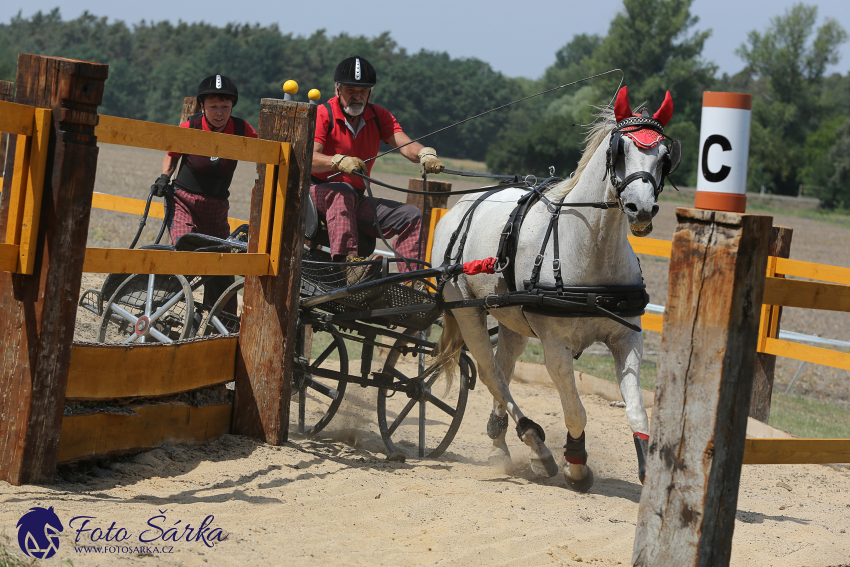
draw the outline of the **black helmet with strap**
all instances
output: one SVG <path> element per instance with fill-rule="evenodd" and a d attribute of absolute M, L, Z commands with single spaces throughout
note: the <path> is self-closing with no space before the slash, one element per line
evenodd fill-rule
<path fill-rule="evenodd" d="M 352 56 L 342 61 L 337 67 L 334 74 L 334 82 L 350 87 L 361 87 L 370 88 L 374 86 L 377 81 L 375 68 L 365 59 L 359 56 Z"/>
<path fill-rule="evenodd" d="M 197 96 L 198 103 L 202 103 L 206 96 L 213 95 L 218 95 L 232 99 L 234 108 L 238 100 L 238 92 L 235 83 L 226 76 L 217 74 L 209 76 L 202 81 L 199 86 Z"/>

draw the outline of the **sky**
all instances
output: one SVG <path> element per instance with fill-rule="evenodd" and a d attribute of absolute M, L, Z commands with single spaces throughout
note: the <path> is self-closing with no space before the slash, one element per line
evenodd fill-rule
<path fill-rule="evenodd" d="M 422 49 L 448 52 L 453 58 L 474 57 L 489 63 L 494 69 L 512 77 L 538 78 L 553 61 L 555 52 L 578 33 L 605 34 L 612 19 L 622 7 L 622 0 L 595 0 L 589 3 L 560 0 L 490 0 L 486 2 L 465 2 L 461 0 L 422 0 L 415 2 L 380 0 L 326 0 L 318 2 L 286 2 L 263 0 L 241 0 L 235 3 L 216 0 L 146 0 L 142 2 L 117 2 L 113 0 L 3 0 L 0 4 L 0 22 L 6 23 L 18 13 L 27 18 L 38 11 L 47 12 L 58 6 L 64 20 L 74 19 L 86 10 L 95 15 L 132 24 L 142 21 L 202 21 L 212 24 L 242 23 L 267 25 L 276 23 L 283 33 L 306 36 L 324 27 L 329 35 L 343 33 L 373 37 L 387 30 L 398 44 L 413 53 Z M 703 51 L 704 58 L 718 64 L 720 72 L 735 73 L 743 68 L 743 63 L 734 53 L 751 30 L 766 31 L 772 17 L 779 15 L 796 2 L 790 0 L 694 0 L 692 11 L 700 20 L 694 30 L 714 30 Z M 836 19 L 850 34 L 850 4 L 845 0 L 809 1 L 819 7 L 819 26 L 827 16 Z M 826 72 L 850 72 L 850 45 L 850 41 L 841 47 L 841 61 Z"/>

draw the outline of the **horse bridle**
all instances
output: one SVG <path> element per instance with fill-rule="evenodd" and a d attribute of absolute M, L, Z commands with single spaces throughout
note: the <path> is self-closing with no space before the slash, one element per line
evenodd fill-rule
<path fill-rule="evenodd" d="M 638 179 L 653 186 L 655 201 L 663 190 L 666 177 L 675 172 L 681 162 L 681 142 L 670 138 L 665 135 L 661 122 L 649 116 L 646 112 L 644 115 L 626 118 L 618 122 L 612 132 L 609 139 L 609 147 L 606 154 L 606 166 L 604 179 L 609 176 L 616 193 L 616 197 L 622 210 L 621 195 L 627 186 Z M 654 175 L 646 171 L 638 171 L 632 173 L 622 180 L 618 179 L 615 169 L 618 158 L 624 151 L 623 135 L 643 129 L 650 129 L 661 135 L 662 139 L 666 139 L 671 141 L 668 151 L 663 157 L 662 170 L 660 177 L 660 182 L 656 182 Z"/>

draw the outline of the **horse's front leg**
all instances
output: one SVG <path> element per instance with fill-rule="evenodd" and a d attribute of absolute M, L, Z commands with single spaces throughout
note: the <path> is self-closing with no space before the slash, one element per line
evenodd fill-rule
<path fill-rule="evenodd" d="M 617 340 L 611 341 L 608 346 L 613 355 L 621 394 L 626 405 L 626 414 L 628 423 L 632 431 L 638 460 L 639 476 L 641 483 L 645 482 L 646 462 L 648 450 L 649 422 L 643 400 L 640 383 L 640 369 L 643 353 L 643 338 L 642 333 L 627 331 Z"/>
<path fill-rule="evenodd" d="M 532 469 L 537 475 L 550 477 L 557 474 L 558 469 L 551 452 L 544 443 L 545 435 L 541 427 L 524 415 L 512 397 L 507 380 L 496 362 L 486 324 L 486 313 L 482 310 L 476 314 L 474 309 L 462 309 L 453 313 L 467 347 L 477 362 L 481 381 L 487 387 L 497 404 L 502 406 L 517 425 L 517 431 L 521 440 L 532 448 L 534 455 L 531 460 Z"/>
<path fill-rule="evenodd" d="M 507 408 L 494 397 L 493 404 L 493 410 L 487 422 L 487 434 L 493 441 L 493 448 L 487 460 L 491 466 L 505 472 L 509 472 L 513 464 L 506 441 L 506 435 L 508 427 L 508 421 Z M 501 370 L 505 380 L 509 386 L 512 379 L 517 360 L 524 350 L 527 343 L 528 338 L 500 324 L 498 334 L 498 346 L 495 353 L 496 365 Z"/>
<path fill-rule="evenodd" d="M 576 387 L 573 365 L 572 351 L 564 345 L 562 337 L 557 333 L 540 332 L 547 370 L 559 394 L 564 414 L 564 418 L 568 433 L 564 452 L 565 462 L 563 470 L 567 484 L 573 489 L 583 493 L 589 491 L 594 481 L 592 470 L 587 465 L 587 454 L 585 446 L 585 431 L 587 416 Z"/>

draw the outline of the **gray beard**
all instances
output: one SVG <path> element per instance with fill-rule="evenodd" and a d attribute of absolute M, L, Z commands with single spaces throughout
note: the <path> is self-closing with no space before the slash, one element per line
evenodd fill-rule
<path fill-rule="evenodd" d="M 351 116 L 355 117 L 361 115 L 365 109 L 365 104 L 360 106 L 351 105 L 345 108 L 345 113 Z"/>

